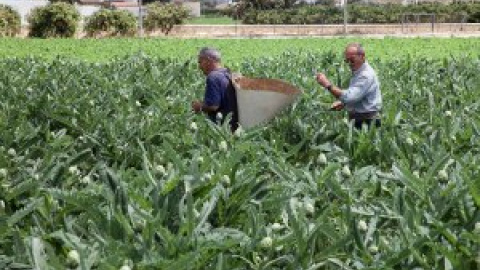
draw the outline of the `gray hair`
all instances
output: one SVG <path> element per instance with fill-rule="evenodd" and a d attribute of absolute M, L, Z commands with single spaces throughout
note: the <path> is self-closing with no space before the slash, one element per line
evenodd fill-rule
<path fill-rule="evenodd" d="M 208 47 L 205 47 L 200 50 L 198 57 L 202 58 L 206 58 L 212 60 L 216 62 L 221 62 L 221 56 L 220 52 L 216 49 Z"/>
<path fill-rule="evenodd" d="M 354 48 L 356 49 L 356 53 L 357 55 L 361 55 L 365 56 L 365 51 L 363 47 L 360 43 L 351 43 L 346 47 L 349 48 Z"/>

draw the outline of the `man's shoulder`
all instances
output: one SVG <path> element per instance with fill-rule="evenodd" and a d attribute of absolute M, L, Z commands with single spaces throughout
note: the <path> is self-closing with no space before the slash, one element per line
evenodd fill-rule
<path fill-rule="evenodd" d="M 221 81 L 228 80 L 229 78 L 229 73 L 227 69 L 219 69 L 212 71 L 208 74 L 207 79 L 207 81 Z"/>
<path fill-rule="evenodd" d="M 372 67 L 368 62 L 365 62 L 361 69 L 359 71 L 359 75 L 370 77 L 370 76 L 374 76 L 376 73 L 374 69 Z"/>
<path fill-rule="evenodd" d="M 226 74 L 229 74 L 229 70 L 225 68 L 221 68 L 214 70 L 209 73 L 208 76 L 209 77 L 225 77 Z"/>

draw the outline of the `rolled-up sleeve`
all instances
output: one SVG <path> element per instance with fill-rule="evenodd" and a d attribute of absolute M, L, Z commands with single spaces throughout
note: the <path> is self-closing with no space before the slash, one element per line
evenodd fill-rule
<path fill-rule="evenodd" d="M 367 76 L 365 75 L 361 75 L 357 78 L 355 78 L 355 81 L 351 83 L 348 89 L 347 90 L 343 92 L 339 98 L 342 103 L 346 104 L 350 104 L 355 103 L 359 101 L 365 97 L 367 93 L 366 89 L 368 88 L 369 80 Z"/>

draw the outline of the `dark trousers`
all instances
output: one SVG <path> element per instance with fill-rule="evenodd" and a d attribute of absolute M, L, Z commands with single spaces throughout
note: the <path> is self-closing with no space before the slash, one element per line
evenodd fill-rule
<path fill-rule="evenodd" d="M 378 128 L 381 127 L 381 120 L 379 119 L 354 119 L 354 127 L 357 129 L 362 129 L 362 125 L 367 125 L 368 129 L 369 128 L 373 125 Z"/>

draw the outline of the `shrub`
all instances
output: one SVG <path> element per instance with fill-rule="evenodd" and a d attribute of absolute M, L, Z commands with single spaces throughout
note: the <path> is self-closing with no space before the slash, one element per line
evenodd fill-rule
<path fill-rule="evenodd" d="M 0 37 L 7 36 L 11 36 L 11 37 L 16 35 L 20 32 L 21 24 L 21 19 L 19 13 L 11 8 L 10 6 L 2 5 L 0 5 Z"/>
<path fill-rule="evenodd" d="M 429 3 L 424 4 L 404 6 L 396 4 L 378 5 L 353 4 L 348 6 L 348 17 L 349 23 L 398 23 L 404 14 L 409 13 L 423 13 L 436 14 L 435 19 L 437 23 L 446 22 L 480 22 L 480 6 L 478 3 L 460 4 L 448 4 L 450 5 Z M 258 9 L 248 8 L 243 4 L 236 5 L 236 10 L 232 10 L 230 15 L 240 17 L 245 24 L 280 23 L 295 24 L 314 23 L 337 24 L 343 22 L 343 10 L 332 6 L 310 5 L 298 5 L 291 9 L 282 9 L 276 8 L 274 12 L 270 9 Z M 430 17 L 419 17 L 426 22 L 430 22 Z M 280 16 L 281 20 L 276 19 Z"/>
<path fill-rule="evenodd" d="M 167 35 L 172 29 L 175 25 L 182 24 L 189 16 L 189 11 L 184 7 L 180 5 L 172 4 L 168 4 L 154 3 L 147 6 L 148 12 L 144 22 L 145 28 L 148 32 L 159 30 Z"/>
<path fill-rule="evenodd" d="M 71 4 L 73 4 L 79 1 L 75 0 L 49 0 L 50 3 L 57 3 L 61 2 Z"/>
<path fill-rule="evenodd" d="M 51 37 L 73 37 L 75 33 L 80 18 L 80 14 L 73 5 L 65 3 L 55 3 L 42 7 L 35 8 L 29 16 L 28 21 L 30 25 L 30 29 L 29 36 L 34 37 L 48 38 Z"/>
<path fill-rule="evenodd" d="M 127 11 L 123 10 L 117 10 L 101 9 L 93 14 L 87 18 L 85 26 L 85 30 L 88 36 L 96 36 L 100 35 L 105 36 L 134 36 L 136 29 L 136 19 L 133 14 Z"/>

